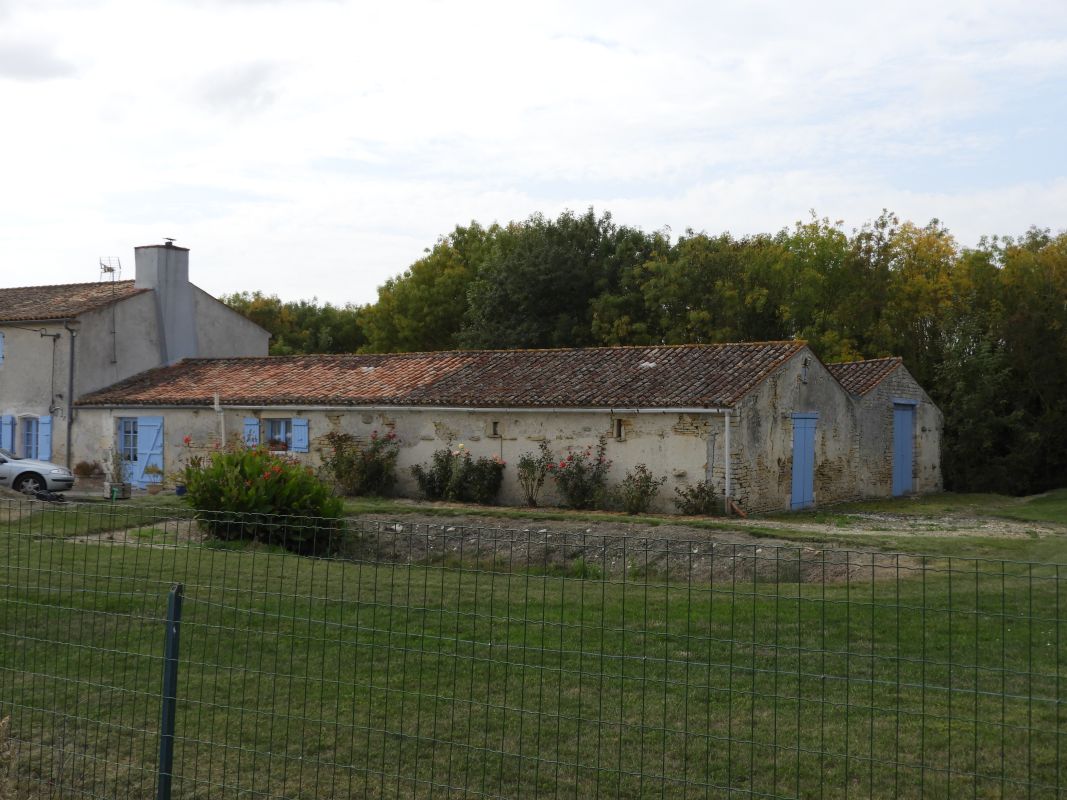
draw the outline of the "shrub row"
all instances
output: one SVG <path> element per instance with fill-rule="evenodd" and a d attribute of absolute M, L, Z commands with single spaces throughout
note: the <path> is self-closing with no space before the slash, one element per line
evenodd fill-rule
<path fill-rule="evenodd" d="M 394 434 L 374 435 L 363 445 L 348 434 L 329 434 L 330 452 L 323 464 L 324 481 L 310 468 L 270 452 L 266 446 L 249 448 L 236 444 L 203 457 L 190 458 L 183 471 L 187 502 L 205 514 L 203 520 L 212 535 L 221 539 L 249 539 L 310 555 L 327 555 L 337 551 L 341 543 L 343 505 L 337 493 L 353 495 L 386 495 L 394 486 L 399 445 Z M 608 491 L 607 476 L 612 462 L 606 458 L 606 442 L 602 437 L 596 447 L 572 452 L 557 460 L 544 442 L 537 453 L 526 453 L 519 459 L 518 478 L 527 505 L 535 506 L 547 478 L 551 475 L 566 505 L 577 510 L 619 505 L 630 514 L 646 512 L 666 480 L 666 476 L 656 477 L 643 463 L 628 471 L 618 487 Z M 430 464 L 411 467 L 421 492 L 429 499 L 488 504 L 495 502 L 502 483 L 506 462 L 494 457 L 474 457 L 462 444 L 434 452 Z M 715 511 L 715 496 L 709 484 L 703 482 L 676 490 L 678 510 L 686 514 L 709 514 Z"/>
<path fill-rule="evenodd" d="M 596 446 L 571 452 L 557 459 L 545 441 L 540 444 L 538 451 L 521 454 L 517 467 L 517 479 L 526 505 L 537 507 L 544 486 L 549 476 L 553 479 L 565 506 L 579 510 L 620 507 L 629 514 L 646 513 L 666 481 L 666 476 L 655 476 L 644 463 L 627 472 L 618 487 L 608 488 L 607 479 L 612 463 L 606 456 L 606 439 L 601 436 Z M 455 447 L 436 450 L 428 465 L 414 465 L 412 472 L 424 496 L 432 500 L 462 501 L 489 504 L 494 502 L 501 486 L 505 464 L 501 459 L 483 457 L 475 460 L 461 443 Z M 675 489 L 675 503 L 681 513 L 692 515 L 710 515 L 719 511 L 716 497 L 710 482 L 703 481 Z"/>

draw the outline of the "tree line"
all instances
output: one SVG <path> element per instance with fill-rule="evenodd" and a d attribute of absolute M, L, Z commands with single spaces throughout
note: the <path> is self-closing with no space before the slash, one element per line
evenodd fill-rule
<path fill-rule="evenodd" d="M 680 236 L 626 226 L 591 210 L 550 219 L 538 214 L 507 224 L 457 226 L 401 274 L 379 287 L 377 302 L 364 306 L 287 302 L 257 293 L 239 293 L 223 300 L 273 333 L 272 353 L 428 351 L 461 348 L 516 348 L 805 339 L 825 363 L 898 354 L 944 412 L 943 466 L 947 489 L 1030 493 L 1067 485 L 1067 233 L 1033 228 L 1017 237 L 985 237 L 974 247 L 962 247 L 938 219 L 922 227 L 886 212 L 856 230 L 817 216 L 775 233 L 739 237 L 688 230 Z"/>

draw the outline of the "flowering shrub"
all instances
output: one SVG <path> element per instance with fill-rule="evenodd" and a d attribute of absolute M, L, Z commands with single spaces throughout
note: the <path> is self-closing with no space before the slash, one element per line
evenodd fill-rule
<path fill-rule="evenodd" d="M 666 476 L 655 478 L 645 464 L 639 463 L 633 470 L 627 471 L 617 490 L 617 494 L 624 510 L 631 515 L 646 512 L 651 503 L 666 480 Z"/>
<path fill-rule="evenodd" d="M 677 497 L 674 501 L 680 513 L 687 515 L 711 515 L 719 512 L 719 503 L 711 483 L 706 480 L 694 484 L 674 488 Z"/>
<path fill-rule="evenodd" d="M 475 460 L 464 446 L 460 444 L 454 449 L 446 448 L 435 451 L 428 466 L 414 465 L 411 470 L 422 492 L 428 499 L 489 504 L 494 503 L 502 482 L 505 462 L 495 457 L 481 457 Z"/>
<path fill-rule="evenodd" d="M 399 441 L 392 431 L 380 436 L 375 430 L 367 444 L 361 445 L 351 434 L 335 432 L 326 435 L 326 439 L 333 451 L 324 460 L 323 469 L 327 476 L 335 482 L 342 494 L 350 496 L 370 495 L 383 496 L 390 492 L 396 480 L 395 468 L 399 452 Z"/>
<path fill-rule="evenodd" d="M 537 506 L 538 497 L 551 467 L 554 462 L 554 458 L 546 442 L 541 442 L 539 454 L 527 452 L 521 455 L 518 462 L 517 470 L 518 482 L 523 492 L 525 503 L 530 506 Z"/>
<path fill-rule="evenodd" d="M 212 536 L 225 540 L 247 539 L 280 546 L 300 554 L 325 555 L 338 551 L 342 536 L 342 503 L 327 486 L 316 478 L 310 468 L 273 455 L 264 447 L 248 448 L 238 446 L 212 452 L 207 458 L 196 457 L 184 469 L 183 478 L 187 488 L 186 501 L 201 513 L 200 518 Z"/>
<path fill-rule="evenodd" d="M 607 476 L 612 462 L 605 458 L 606 446 L 606 439 L 601 435 L 595 453 L 590 449 L 570 454 L 558 462 L 552 463 L 549 469 L 567 506 L 576 509 L 592 509 L 603 501 Z"/>

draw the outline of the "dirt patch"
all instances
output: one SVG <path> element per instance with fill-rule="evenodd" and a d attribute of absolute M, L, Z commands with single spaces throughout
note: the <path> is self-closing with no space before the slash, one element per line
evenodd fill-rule
<path fill-rule="evenodd" d="M 660 579 L 690 580 L 742 587 L 746 584 L 786 582 L 814 583 L 891 578 L 918 565 L 917 559 L 890 554 L 853 552 L 831 546 L 810 546 L 732 531 L 712 531 L 680 525 L 663 525 L 653 528 L 621 522 L 600 522 L 583 525 L 558 521 L 506 520 L 508 527 L 493 527 L 505 521 L 485 518 L 442 518 L 411 514 L 401 516 L 365 515 L 353 521 L 360 538 L 355 558 L 399 563 L 476 566 L 495 571 L 530 571 L 579 577 L 603 577 L 655 582 Z"/>
<path fill-rule="evenodd" d="M 108 531 L 70 537 L 68 541 L 101 543 L 134 544 L 160 547 L 202 542 L 207 538 L 194 519 L 166 519 L 155 523 Z"/>
<path fill-rule="evenodd" d="M 738 520 L 730 523 L 740 527 L 755 526 L 766 529 L 787 529 L 791 531 L 809 531 L 816 534 L 844 533 L 853 534 L 877 534 L 939 536 L 986 536 L 1010 538 L 1024 538 L 1036 536 L 1061 535 L 1067 532 L 1067 526 L 1045 523 L 1017 521 L 998 518 L 948 514 L 927 517 L 883 512 L 856 512 L 838 514 L 836 523 L 812 523 L 779 519 Z"/>

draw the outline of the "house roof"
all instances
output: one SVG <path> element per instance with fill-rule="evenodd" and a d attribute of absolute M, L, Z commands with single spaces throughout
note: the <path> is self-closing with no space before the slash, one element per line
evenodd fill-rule
<path fill-rule="evenodd" d="M 705 408 L 730 406 L 806 345 L 801 340 L 736 344 L 390 354 L 320 355 L 186 360 L 147 372 L 81 398 L 77 405 L 134 406 L 211 405 L 216 392 L 222 404 L 259 406 L 282 405 L 347 406 L 384 405 L 483 408 Z"/>
<path fill-rule="evenodd" d="M 0 322 L 70 319 L 88 311 L 108 306 L 113 303 L 148 290 L 136 288 L 132 280 L 122 281 L 7 288 L 0 288 Z"/>
<path fill-rule="evenodd" d="M 871 391 L 899 366 L 903 363 L 901 357 L 887 357 L 883 358 L 840 363 L 827 365 L 827 368 L 831 373 L 850 394 L 862 396 Z"/>

